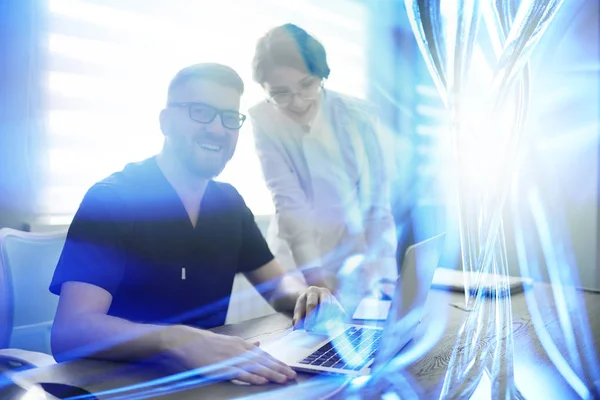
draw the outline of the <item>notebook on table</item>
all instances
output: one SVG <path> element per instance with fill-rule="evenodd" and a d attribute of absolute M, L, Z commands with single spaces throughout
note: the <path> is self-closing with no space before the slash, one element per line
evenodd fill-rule
<path fill-rule="evenodd" d="M 498 287 L 500 289 L 499 295 L 504 296 L 509 293 L 512 295 L 523 292 L 526 288 L 532 285 L 533 280 L 529 278 L 522 278 L 511 276 L 494 276 L 494 274 L 482 273 L 480 277 L 480 288 L 483 292 L 483 296 L 495 296 Z M 477 287 L 477 272 L 466 273 L 461 270 L 455 270 L 444 268 L 437 268 L 432 283 L 431 288 L 464 293 L 465 289 L 465 274 L 470 274 L 469 285 L 469 290 L 471 294 L 475 294 Z M 497 287 L 495 283 L 500 283 Z"/>

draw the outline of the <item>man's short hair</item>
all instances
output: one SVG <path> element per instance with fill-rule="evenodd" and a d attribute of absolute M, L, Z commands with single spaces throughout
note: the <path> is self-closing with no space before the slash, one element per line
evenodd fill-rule
<path fill-rule="evenodd" d="M 228 66 L 216 63 L 199 63 L 183 68 L 174 76 L 169 85 L 168 90 L 168 96 L 170 97 L 175 88 L 185 84 L 189 81 L 195 79 L 211 81 L 234 89 L 242 95 L 244 91 L 244 84 L 241 78 L 235 70 Z"/>
<path fill-rule="evenodd" d="M 296 25 L 290 23 L 273 28 L 258 40 L 253 61 L 253 79 L 261 85 L 265 82 L 267 73 L 273 68 L 281 66 L 291 67 L 308 73 L 313 76 L 323 79 L 328 79 L 330 72 L 326 52 L 323 45 L 314 37 Z"/>

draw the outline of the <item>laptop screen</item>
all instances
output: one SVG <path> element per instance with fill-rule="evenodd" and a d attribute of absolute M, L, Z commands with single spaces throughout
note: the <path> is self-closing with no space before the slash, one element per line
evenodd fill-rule
<path fill-rule="evenodd" d="M 384 327 L 384 332 L 372 368 L 377 368 L 384 365 L 398 354 L 413 337 L 415 331 L 422 317 L 427 297 L 440 256 L 443 249 L 445 234 L 443 233 L 434 237 L 418 243 L 409 247 L 405 254 L 404 260 L 394 294 L 389 314 Z"/>

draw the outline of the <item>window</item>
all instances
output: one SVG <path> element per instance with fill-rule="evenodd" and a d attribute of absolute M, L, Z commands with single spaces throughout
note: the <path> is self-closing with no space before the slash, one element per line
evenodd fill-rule
<path fill-rule="evenodd" d="M 47 36 L 48 66 L 45 81 L 47 104 L 46 120 L 48 144 L 46 177 L 40 213 L 55 223 L 69 222 L 88 188 L 95 182 L 124 167 L 126 163 L 141 160 L 160 151 L 163 139 L 158 124 L 158 113 L 165 103 L 168 82 L 180 68 L 195 63 L 207 61 L 224 63 L 236 69 L 246 83 L 246 92 L 242 100 L 242 112 L 264 98 L 263 90 L 251 80 L 251 61 L 256 42 L 269 28 L 288 22 L 296 23 L 320 39 L 326 48 L 332 73 L 327 85 L 331 89 L 364 98 L 366 93 L 366 11 L 363 5 L 349 0 L 332 0 L 325 2 L 314 0 L 257 0 L 253 2 L 242 0 L 199 1 L 195 0 L 48 0 L 49 19 Z M 274 212 L 271 198 L 264 183 L 252 141 L 251 127 L 249 122 L 242 128 L 235 156 L 218 179 L 234 184 L 255 214 L 264 215 Z"/>

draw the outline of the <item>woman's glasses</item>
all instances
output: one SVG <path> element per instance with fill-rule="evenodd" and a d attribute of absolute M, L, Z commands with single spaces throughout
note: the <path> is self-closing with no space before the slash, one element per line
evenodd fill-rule
<path fill-rule="evenodd" d="M 321 90 L 322 85 L 321 84 L 323 80 L 316 78 L 309 82 L 305 83 L 301 89 L 295 92 L 288 91 L 271 94 L 269 98 L 271 101 L 279 106 L 286 106 L 293 102 L 294 97 L 297 96 L 304 100 L 313 100 L 317 98 Z"/>

